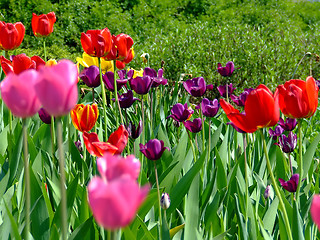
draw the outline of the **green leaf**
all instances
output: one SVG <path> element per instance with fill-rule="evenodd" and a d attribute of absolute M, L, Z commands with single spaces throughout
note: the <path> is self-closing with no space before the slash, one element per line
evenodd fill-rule
<path fill-rule="evenodd" d="M 170 237 L 170 235 L 167 222 L 166 215 L 167 214 L 162 214 L 162 228 L 161 230 L 162 240 L 168 240 L 172 239 Z"/>
<path fill-rule="evenodd" d="M 292 231 L 293 239 L 296 240 L 294 239 L 300 240 L 304 240 L 303 227 L 303 223 L 300 215 L 300 211 L 297 205 L 297 203 L 298 202 L 294 201 L 293 205 L 294 210 L 293 211 Z"/>
<path fill-rule="evenodd" d="M 178 226 L 171 229 L 170 228 L 169 234 L 170 232 L 170 238 L 173 238 L 176 233 L 180 231 L 180 230 L 184 228 L 185 224 L 182 224 Z"/>
<path fill-rule="evenodd" d="M 270 206 L 265 214 L 263 218 L 263 224 L 265 229 L 270 233 L 272 233 L 278 210 L 279 201 L 280 200 L 276 197 L 272 202 Z"/>
<path fill-rule="evenodd" d="M 8 207 L 5 201 L 3 201 L 7 212 L 7 214 L 9 217 L 11 225 L 11 228 L 13 232 L 14 238 L 18 240 L 21 239 L 20 233 L 19 233 L 17 224 L 9 209 L 8 208 Z"/>
<path fill-rule="evenodd" d="M 313 162 L 313 157 L 318 146 L 318 144 L 320 140 L 320 132 L 315 139 L 313 141 L 308 147 L 304 155 L 303 156 L 303 175 L 301 179 L 305 178 L 306 177 L 308 172 L 311 165 L 312 160 Z"/>
<path fill-rule="evenodd" d="M 87 239 L 88 232 L 93 228 L 93 216 L 92 216 L 89 218 L 72 232 L 73 233 L 69 236 L 68 240 L 78 240 Z"/>
<path fill-rule="evenodd" d="M 18 167 L 22 159 L 22 151 L 23 141 L 23 137 L 22 130 L 19 136 L 19 139 L 17 143 L 14 147 L 14 149 L 12 153 L 12 155 L 9 160 L 9 165 L 11 176 L 10 174 L 9 182 L 9 186 L 11 186 L 17 173 Z"/>
<path fill-rule="evenodd" d="M 222 162 L 219 154 L 216 148 L 216 160 L 217 176 L 216 178 L 218 190 L 221 190 L 227 187 L 227 181 L 226 170 Z"/>

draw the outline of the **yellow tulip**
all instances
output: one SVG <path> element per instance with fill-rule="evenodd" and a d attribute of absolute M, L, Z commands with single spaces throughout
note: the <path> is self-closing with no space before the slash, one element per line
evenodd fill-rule
<path fill-rule="evenodd" d="M 92 57 L 86 53 L 84 52 L 82 56 L 82 58 L 78 57 L 76 59 L 78 65 L 82 65 L 82 66 L 87 68 L 93 65 L 99 67 L 98 57 Z M 101 59 L 101 63 L 102 73 L 104 73 L 108 71 L 114 72 L 113 64 L 112 61 L 108 61 L 102 58 Z"/>

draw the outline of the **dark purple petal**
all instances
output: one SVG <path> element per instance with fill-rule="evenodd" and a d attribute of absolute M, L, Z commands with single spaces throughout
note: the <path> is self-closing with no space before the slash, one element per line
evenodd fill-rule
<path fill-rule="evenodd" d="M 201 131 L 202 127 L 202 122 L 200 118 L 197 118 L 192 121 L 188 121 L 190 120 L 183 122 L 183 123 L 187 130 L 189 130 L 191 132 L 196 133 Z"/>
<path fill-rule="evenodd" d="M 217 87 L 217 88 L 219 92 L 222 97 L 226 98 L 226 90 L 228 86 L 228 94 L 229 96 L 233 93 L 236 88 L 233 88 L 232 83 L 228 85 L 221 85 Z"/>
<path fill-rule="evenodd" d="M 139 76 L 135 78 L 129 80 L 129 82 L 131 89 L 135 91 L 136 93 L 140 95 L 144 95 L 148 93 L 152 85 L 152 80 L 149 76 L 139 77 Z"/>
<path fill-rule="evenodd" d="M 39 117 L 42 121 L 43 122 L 47 124 L 51 124 L 51 117 L 47 111 L 43 108 L 41 108 L 38 112 Z"/>
<path fill-rule="evenodd" d="M 284 181 L 283 179 L 279 178 L 279 181 L 282 187 L 288 191 L 291 192 L 296 192 L 299 180 L 299 174 L 293 174 L 289 181 Z"/>
<path fill-rule="evenodd" d="M 88 68 L 83 69 L 83 71 L 79 74 L 79 78 L 89 87 L 94 88 L 99 86 L 100 84 L 100 78 L 99 69 L 97 66 L 93 65 Z"/>
<path fill-rule="evenodd" d="M 295 119 L 289 118 L 288 117 L 284 123 L 284 121 L 281 117 L 279 120 L 279 123 L 278 123 L 283 129 L 287 131 L 291 131 L 295 128 L 297 124 L 297 120 Z"/>
<path fill-rule="evenodd" d="M 221 63 L 218 63 L 218 67 L 217 71 L 219 72 L 221 76 L 225 77 L 229 77 L 233 74 L 234 70 L 234 63 L 231 61 L 229 61 L 226 65 L 226 67 L 222 67 Z"/>
<path fill-rule="evenodd" d="M 172 107 L 171 112 L 172 114 L 168 116 L 168 118 L 170 117 L 179 122 L 182 122 L 186 120 L 192 115 L 194 111 L 192 109 L 188 109 L 187 103 L 183 105 L 184 104 L 178 103 Z"/>
<path fill-rule="evenodd" d="M 215 99 L 212 101 L 206 98 L 204 98 L 201 103 L 202 112 L 204 116 L 208 117 L 212 117 L 216 116 L 217 113 L 219 109 L 220 105 L 219 106 L 219 101 L 216 99 Z"/>
<path fill-rule="evenodd" d="M 140 148 L 140 151 L 150 160 L 156 160 L 160 159 L 163 153 L 166 149 L 169 150 L 167 147 L 164 147 L 164 142 L 161 140 L 156 139 L 152 139 L 144 145 L 143 144 L 139 144 Z"/>
<path fill-rule="evenodd" d="M 206 85 L 205 81 L 203 77 L 199 77 L 197 78 L 193 78 L 192 80 L 190 79 L 186 80 L 183 84 L 184 87 L 188 93 L 195 97 L 199 97 L 203 95 L 206 91 Z"/>

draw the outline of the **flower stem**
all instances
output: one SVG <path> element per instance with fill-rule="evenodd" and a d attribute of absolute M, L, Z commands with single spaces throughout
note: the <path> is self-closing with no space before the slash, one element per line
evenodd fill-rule
<path fill-rule="evenodd" d="M 116 72 L 116 64 L 114 59 L 114 86 L 115 100 L 118 107 L 121 120 L 121 124 L 124 125 L 123 117 L 122 114 L 120 105 L 118 97 L 117 83 L 116 79 L 117 81 Z M 116 123 L 118 127 L 118 118 L 116 118 Z"/>
<path fill-rule="evenodd" d="M 46 39 L 45 37 L 43 42 L 44 52 L 44 61 L 47 62 L 47 57 L 46 50 L 46 46 L 45 41 L 46 43 Z"/>
<path fill-rule="evenodd" d="M 63 240 L 67 239 L 67 211 L 67 204 L 65 182 L 65 170 L 64 172 L 65 167 L 65 163 L 63 146 L 62 133 L 62 128 L 61 117 L 57 117 L 56 119 L 57 125 L 57 138 L 58 150 L 59 158 L 60 178 L 61 198 L 61 218 L 62 234 L 62 238 Z"/>
<path fill-rule="evenodd" d="M 205 145 L 205 134 L 204 123 L 204 119 L 202 110 L 202 106 L 201 106 L 202 104 L 200 103 L 200 112 L 202 127 L 202 152 L 204 151 Z"/>
<path fill-rule="evenodd" d="M 94 92 L 94 88 L 92 88 L 92 103 L 95 103 Z"/>
<path fill-rule="evenodd" d="M 55 120 L 53 116 L 51 116 L 51 122 L 50 126 L 51 134 L 51 139 L 52 155 L 52 161 L 55 162 L 55 131 L 54 122 Z"/>
<path fill-rule="evenodd" d="M 302 130 L 301 125 L 302 123 L 302 119 L 298 119 L 298 126 L 299 144 L 299 155 L 297 165 L 298 165 L 298 169 L 299 179 L 297 188 L 296 193 L 296 197 L 298 205 L 299 203 L 300 190 L 301 184 L 301 180 L 303 176 L 302 156 Z"/>
<path fill-rule="evenodd" d="M 106 101 L 106 95 L 105 88 L 102 78 L 101 60 L 101 59 L 102 58 L 98 57 L 99 67 L 100 78 L 101 90 L 102 97 L 103 103 L 103 109 L 104 123 L 105 131 L 104 138 L 106 142 L 108 138 L 107 122 L 106 107 L 107 104 Z"/>
<path fill-rule="evenodd" d="M 11 135 L 12 133 L 12 115 L 11 110 L 7 109 L 9 110 L 9 131 Z M 7 51 L 5 51 L 5 58 L 9 60 L 10 60 L 9 57 L 10 59 L 9 52 Z"/>
<path fill-rule="evenodd" d="M 246 197 L 245 201 L 246 205 L 245 207 L 246 211 L 245 219 L 246 217 L 246 227 L 248 222 L 247 220 L 248 212 L 248 202 L 249 196 L 248 187 L 249 189 L 248 182 L 248 177 L 247 160 L 247 156 L 246 152 L 247 144 L 246 135 L 244 132 L 243 136 L 243 140 L 244 154 L 244 158 L 245 162 L 244 163 L 245 167 L 244 165 L 245 173 L 245 193 Z"/>
<path fill-rule="evenodd" d="M 144 112 L 144 108 L 143 95 L 141 95 L 141 105 L 142 121 L 142 131 L 141 135 L 142 140 L 142 144 L 145 144 L 145 125 Z M 144 168 L 144 156 L 141 152 L 141 170 L 144 171 L 143 166 Z M 139 182 L 141 186 L 142 183 L 142 178 L 140 173 L 140 180 Z"/>
<path fill-rule="evenodd" d="M 157 189 L 158 198 L 159 210 L 159 217 L 160 229 L 162 229 L 162 218 L 161 211 L 160 196 L 160 192 L 159 187 L 158 176 L 157 172 L 156 161 L 154 161 L 155 174 Z"/>
<path fill-rule="evenodd" d="M 211 147 L 211 120 L 209 120 L 209 124 L 208 128 L 209 132 L 208 131 L 209 136 L 208 141 L 208 154 L 207 163 L 208 163 L 210 159 Z"/>
<path fill-rule="evenodd" d="M 273 173 L 269 158 L 267 150 L 266 142 L 263 133 L 263 129 L 260 129 L 261 138 L 263 143 L 263 148 L 266 160 L 267 166 L 271 179 L 273 185 L 277 196 L 279 200 L 280 207 L 284 217 L 285 225 L 289 240 L 292 240 L 292 235 L 289 221 L 287 213 L 277 184 L 275 179 Z"/>
<path fill-rule="evenodd" d="M 186 130 L 188 134 L 189 139 L 192 149 L 193 152 L 194 162 L 196 161 L 196 155 L 194 146 L 192 142 L 192 140 L 190 134 L 188 130 Z"/>
<path fill-rule="evenodd" d="M 25 237 L 27 240 L 29 239 L 30 225 L 30 200 L 31 196 L 30 185 L 30 174 L 29 170 L 28 151 L 27 132 L 27 123 L 25 118 L 22 119 L 23 125 L 23 139 L 24 159 L 24 166 L 25 176 L 24 174 L 25 180 L 25 208 L 26 206 L 25 215 Z"/>

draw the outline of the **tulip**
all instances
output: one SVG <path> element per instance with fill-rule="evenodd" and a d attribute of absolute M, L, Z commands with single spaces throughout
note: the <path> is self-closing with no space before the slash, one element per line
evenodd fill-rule
<path fill-rule="evenodd" d="M 293 152 L 296 146 L 297 142 L 297 135 L 292 133 L 291 131 L 290 131 L 287 138 L 283 133 L 279 138 L 279 143 L 276 144 L 281 147 L 282 151 L 286 153 L 290 153 Z"/>
<path fill-rule="evenodd" d="M 105 72 L 107 73 L 103 75 L 103 81 L 105 85 L 109 91 L 115 91 L 114 84 L 114 73 L 112 72 Z M 122 78 L 116 80 L 117 86 L 117 90 L 119 90 L 124 86 L 125 86 L 128 80 L 129 79 Z M 120 74 L 122 77 L 124 76 L 120 73 Z"/>
<path fill-rule="evenodd" d="M 131 89 L 136 92 L 136 93 L 140 95 L 144 95 L 148 93 L 151 87 L 153 82 L 151 78 L 152 77 L 147 76 L 139 77 L 138 75 L 138 77 L 130 79 L 129 82 Z"/>
<path fill-rule="evenodd" d="M 297 120 L 293 118 L 294 119 L 290 118 L 287 118 L 285 122 L 284 121 L 280 116 L 280 118 L 278 124 L 286 131 L 291 131 L 295 128 L 297 124 Z"/>
<path fill-rule="evenodd" d="M 162 193 L 162 195 L 160 201 L 161 208 L 165 210 L 169 208 L 170 206 L 170 199 L 168 193 Z"/>
<path fill-rule="evenodd" d="M 140 143 L 139 145 L 140 147 L 140 151 L 150 160 L 156 160 L 160 159 L 163 153 L 166 149 L 169 150 L 169 148 L 168 147 L 164 147 L 164 142 L 161 140 L 155 139 L 151 139 L 144 145 Z"/>
<path fill-rule="evenodd" d="M 118 94 L 119 103 L 121 108 L 128 108 L 137 100 L 141 101 L 137 98 L 133 97 L 133 92 L 130 90 L 127 91 L 129 92 L 124 93 L 121 95 Z M 112 100 L 114 100 L 113 98 Z"/>
<path fill-rule="evenodd" d="M 47 14 L 36 15 L 34 12 L 32 16 L 32 21 L 31 23 L 33 32 L 36 37 L 46 37 L 50 35 L 53 31 L 53 27 L 55 22 L 56 22 L 56 17 L 54 12 L 51 12 Z"/>
<path fill-rule="evenodd" d="M 215 99 L 212 101 L 204 97 L 201 103 L 201 107 L 203 115 L 207 117 L 212 117 L 216 116 L 216 115 L 218 111 L 220 106 L 219 105 L 219 101 L 216 99 Z"/>
<path fill-rule="evenodd" d="M 18 74 L 28 69 L 35 69 L 39 70 L 41 66 L 45 66 L 45 61 L 43 60 L 38 56 L 29 57 L 24 54 L 20 54 L 12 57 L 12 61 L 7 60 L 6 58 L 2 56 L 0 57 L 1 65 L 1 66 L 3 70 L 6 75 L 12 72 L 16 74 Z"/>
<path fill-rule="evenodd" d="M 248 88 L 250 89 L 245 89 L 244 92 L 243 92 L 237 97 L 236 95 L 232 94 L 230 97 L 233 102 L 238 106 L 244 106 L 245 104 L 245 100 L 246 102 L 247 97 L 249 94 L 253 89 L 254 88 Z"/>
<path fill-rule="evenodd" d="M 117 150 L 115 153 L 116 154 L 121 154 L 125 147 L 128 141 L 129 132 L 128 134 L 128 132 L 123 125 L 120 125 L 118 129 L 110 135 L 108 139 L 108 143 L 112 144 L 114 146 L 118 149 Z"/>
<path fill-rule="evenodd" d="M 148 67 L 147 67 L 144 69 L 143 76 L 147 76 L 151 77 L 151 78 L 153 82 L 152 87 L 158 87 L 160 85 L 166 85 L 167 83 L 167 79 L 164 79 L 163 76 L 163 69 L 159 69 L 157 74 L 157 72 L 155 70 Z"/>
<path fill-rule="evenodd" d="M 98 57 L 98 58 L 106 56 L 110 51 L 112 46 L 112 41 L 111 34 L 108 28 L 105 28 L 101 30 L 89 30 L 85 33 L 81 33 L 81 44 L 84 51 L 89 55 L 93 57 Z"/>
<path fill-rule="evenodd" d="M 218 86 L 217 88 L 221 96 L 225 98 L 227 97 L 226 92 L 228 87 L 228 95 L 232 94 L 236 88 L 233 88 L 232 83 L 231 84 L 223 85 Z"/>
<path fill-rule="evenodd" d="M 72 121 L 73 124 L 76 129 L 82 132 L 87 132 L 91 130 L 94 126 L 98 118 L 99 114 L 98 108 L 96 104 L 88 105 L 81 104 L 77 104 L 71 111 L 70 113 Z"/>
<path fill-rule="evenodd" d="M 40 120 L 46 124 L 51 124 L 51 117 L 44 108 L 40 108 L 40 110 L 38 112 L 39 118 L 42 119 Z"/>
<path fill-rule="evenodd" d="M 140 188 L 136 181 L 125 175 L 120 177 L 108 182 L 102 178 L 98 177 L 93 177 L 88 186 L 88 201 L 94 217 L 98 224 L 109 230 L 114 230 L 129 225 L 135 216 L 139 207 L 145 199 L 150 188 L 147 186 Z"/>
<path fill-rule="evenodd" d="M 271 127 L 268 132 L 271 138 L 272 136 L 273 140 L 277 140 L 278 137 L 282 135 L 281 134 L 285 131 L 284 130 L 281 126 L 277 125 L 275 128 L 274 132 Z"/>
<path fill-rule="evenodd" d="M 95 88 L 99 86 L 100 86 L 100 78 L 99 69 L 97 66 L 93 65 L 89 67 L 84 69 L 83 70 L 79 75 L 79 77 L 87 86 L 91 88 Z"/>
<path fill-rule="evenodd" d="M 246 132 L 237 127 L 233 122 L 228 122 L 225 124 L 230 125 L 238 132 L 241 133 L 246 133 Z"/>
<path fill-rule="evenodd" d="M 75 64 L 68 60 L 62 60 L 56 65 L 49 67 L 44 67 L 39 70 L 39 78 L 36 84 L 35 89 L 40 101 L 47 112 L 51 115 L 56 117 L 66 115 L 73 109 L 77 102 L 78 98 L 78 91 L 77 86 L 78 76 L 78 72 L 77 68 Z"/>
<path fill-rule="evenodd" d="M 78 140 L 74 142 L 75 145 L 79 152 L 83 152 L 83 150 L 82 145 L 80 140 Z"/>
<path fill-rule="evenodd" d="M 192 121 L 189 120 L 184 122 L 183 123 L 187 130 L 189 130 L 191 132 L 196 133 L 201 131 L 202 129 L 202 122 L 200 118 L 196 118 Z"/>
<path fill-rule="evenodd" d="M 24 25 L 20 22 L 14 23 L 15 24 L 10 23 L 6 23 L 2 21 L 0 21 L 0 50 L 5 50 L 5 51 L 17 49 L 21 44 L 23 40 L 25 33 L 25 29 Z"/>
<path fill-rule="evenodd" d="M 131 48 L 134 42 L 130 36 L 123 33 L 120 34 L 116 36 L 113 35 L 112 38 L 113 43 L 112 46 L 111 50 L 106 58 L 110 60 L 118 60 L 123 61 L 128 58 L 131 53 L 132 56 L 132 48 Z M 132 59 L 128 62 L 125 63 L 129 63 Z"/>
<path fill-rule="evenodd" d="M 140 120 L 137 126 L 131 122 L 130 122 L 128 127 L 127 129 L 130 137 L 134 139 L 136 139 L 141 135 L 142 131 L 142 121 Z"/>
<path fill-rule="evenodd" d="M 279 105 L 282 112 L 285 116 L 292 118 L 308 118 L 312 116 L 315 112 L 317 108 L 318 104 L 318 93 L 319 89 L 317 86 L 313 77 L 309 76 L 306 81 L 294 79 L 288 81 L 283 85 L 278 86 L 275 95 L 278 100 L 279 98 Z"/>
<path fill-rule="evenodd" d="M 267 199 L 269 198 L 271 194 L 271 189 L 270 191 L 271 185 L 267 185 L 267 186 L 264 193 L 264 198 Z"/>
<path fill-rule="evenodd" d="M 320 195 L 314 195 L 312 201 L 310 208 L 310 211 L 313 222 L 316 224 L 320 232 Z"/>
<path fill-rule="evenodd" d="M 1 84 L 1 96 L 4 102 L 11 111 L 13 115 L 23 118 L 31 117 L 40 110 L 41 104 L 36 93 L 35 89 L 35 85 L 38 77 L 38 73 L 34 70 L 29 70 L 24 72 L 19 75 L 12 74 L 8 74 Z"/>
<path fill-rule="evenodd" d="M 107 153 L 97 159 L 97 166 L 98 170 L 101 175 L 102 179 L 106 180 L 108 182 L 116 179 L 119 178 L 124 175 L 128 176 L 133 180 L 137 180 L 139 176 L 140 170 L 140 162 L 134 155 L 130 155 L 125 158 L 120 155 L 112 155 Z"/>
<path fill-rule="evenodd" d="M 118 149 L 118 148 L 107 142 L 100 142 L 97 134 L 93 132 L 91 133 L 84 132 L 83 135 L 84 145 L 85 143 L 86 148 L 91 155 L 99 157 L 103 156 L 106 152 L 112 154 L 114 154 Z"/>
<path fill-rule="evenodd" d="M 190 118 L 194 111 L 193 110 L 188 108 L 187 103 L 184 104 L 178 103 L 172 107 L 171 112 L 172 114 L 168 116 L 168 118 L 170 117 L 174 119 L 175 121 L 182 122 Z"/>
<path fill-rule="evenodd" d="M 282 187 L 285 189 L 290 192 L 296 192 L 299 180 L 299 174 L 293 174 L 289 181 L 285 181 L 281 178 L 279 178 L 279 181 Z"/>
<path fill-rule="evenodd" d="M 217 70 L 221 76 L 225 77 L 229 77 L 233 74 L 234 70 L 234 63 L 231 61 L 227 62 L 227 63 L 225 67 L 222 67 L 221 63 L 218 63 L 218 68 Z"/>
<path fill-rule="evenodd" d="M 84 52 L 82 56 L 82 58 L 77 57 L 76 60 L 78 63 L 79 64 L 86 68 L 88 68 L 93 65 L 99 67 L 98 57 L 93 57 Z M 108 61 L 103 58 L 101 58 L 101 67 L 102 73 L 109 71 L 113 72 L 114 70 L 112 61 Z"/>
<path fill-rule="evenodd" d="M 220 99 L 220 104 L 227 116 L 229 120 L 233 122 L 235 125 L 243 131 L 250 133 L 255 132 L 256 130 L 261 128 L 274 126 L 278 121 L 280 116 L 279 107 L 272 93 L 265 85 L 261 84 L 255 90 L 251 91 L 245 103 L 244 109 L 244 113 L 241 113 L 230 104 L 225 101 L 224 99 Z"/>
<path fill-rule="evenodd" d="M 191 95 L 195 97 L 199 97 L 203 95 L 206 91 L 206 85 L 205 81 L 203 77 L 196 77 L 198 78 L 189 79 L 184 82 L 183 85 L 186 91 Z"/>

